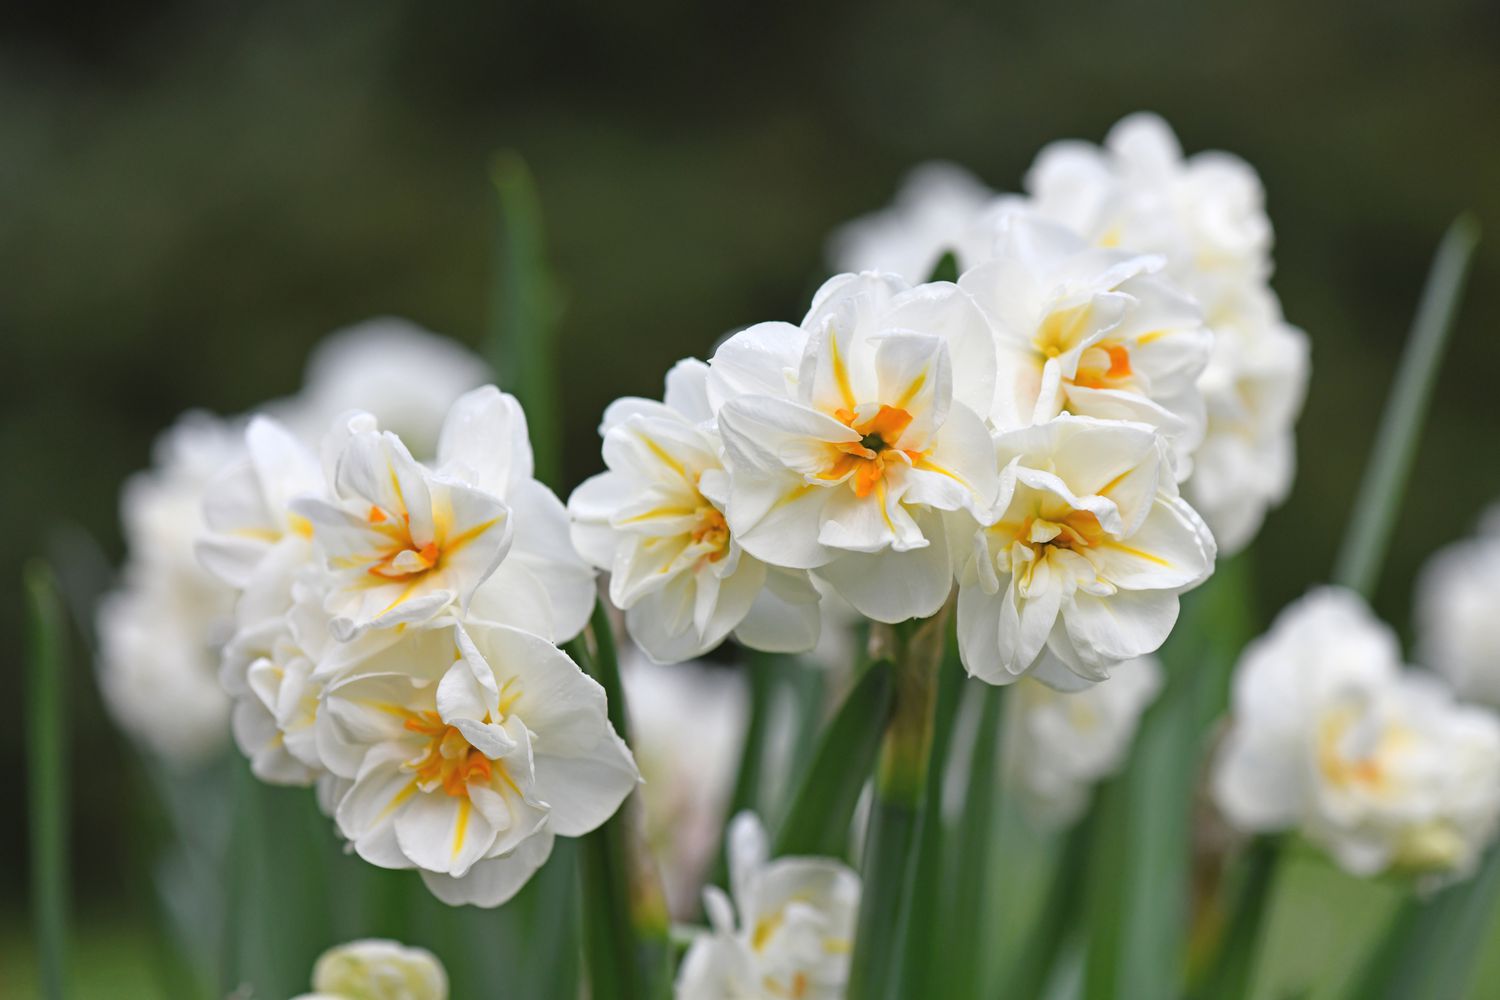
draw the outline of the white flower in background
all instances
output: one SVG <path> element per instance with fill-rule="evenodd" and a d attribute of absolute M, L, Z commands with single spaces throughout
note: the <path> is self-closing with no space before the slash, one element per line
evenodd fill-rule
<path fill-rule="evenodd" d="M 680 362 L 668 375 L 664 403 L 627 397 L 610 404 L 601 427 L 604 460 L 609 470 L 582 483 L 569 499 L 573 543 L 597 567 L 611 571 L 610 599 L 625 612 L 628 633 L 648 656 L 661 663 L 695 658 L 719 645 L 731 632 L 744 644 L 770 651 L 801 651 L 811 648 L 818 638 L 818 596 L 804 572 L 773 569 L 743 551 L 728 529 L 723 510 L 729 487 L 706 394 L 707 365 L 691 360 Z"/>
<path fill-rule="evenodd" d="M 215 679 L 220 649 L 233 630 L 234 592 L 199 566 L 193 547 L 203 527 L 201 503 L 210 482 L 244 453 L 240 426 L 196 410 L 186 414 L 156 440 L 152 468 L 129 478 L 121 494 L 121 515 L 128 553 L 119 589 L 105 598 L 98 611 L 100 685 L 110 714 L 132 738 L 167 760 L 186 765 L 201 761 L 225 746 L 229 701 Z"/>
<path fill-rule="evenodd" d="M 860 877 L 846 866 L 828 858 L 790 857 L 769 860 L 766 833 L 754 814 L 742 813 L 734 818 L 727 833 L 733 903 L 716 886 L 705 889 L 705 906 L 713 928 L 694 942 L 680 966 L 676 986 L 677 1000 L 722 1000 L 726 998 L 837 1000 L 845 995 L 860 892 Z"/>
<path fill-rule="evenodd" d="M 1157 428 L 1172 443 L 1179 481 L 1191 471 L 1191 454 L 1202 440 L 1207 415 L 1197 381 L 1208 362 L 1212 339 L 1195 304 L 1156 275 L 1164 261 L 1158 256 L 1092 247 L 1070 230 L 1019 210 L 995 215 L 993 256 L 964 273 L 958 284 L 973 297 L 994 331 L 997 353 L 997 392 L 988 418 L 1001 431 L 1043 422 L 1063 413 L 1142 422 Z"/>
<path fill-rule="evenodd" d="M 207 531 L 197 542 L 197 557 L 206 569 L 241 594 L 237 614 L 240 625 L 256 625 L 283 613 L 289 604 L 292 578 L 312 560 L 311 523 L 291 509 L 292 500 L 323 493 L 323 471 L 315 454 L 282 425 L 270 417 L 254 416 L 244 432 L 244 456 L 215 477 L 203 495 L 202 514 Z"/>
<path fill-rule="evenodd" d="M 1195 454 L 1193 475 L 1183 486 L 1184 493 L 1205 518 L 1226 554 L 1240 551 L 1256 537 L 1268 509 L 1284 502 L 1293 484 L 1296 464 L 1293 428 L 1305 398 L 1310 365 L 1308 339 L 1302 331 L 1284 322 L 1276 296 L 1264 287 L 1247 287 L 1208 318 L 1215 334 L 1213 355 L 1199 383 L 1208 407 L 1207 431 Z"/>
<path fill-rule="evenodd" d="M 1063 693 L 1029 679 L 1017 684 L 1005 705 L 1008 717 L 1004 727 L 1004 763 L 1029 816 L 1044 827 L 1059 828 L 1072 824 L 1086 811 L 1094 784 L 1123 767 L 1144 710 L 1154 701 L 1162 686 L 1162 670 L 1153 656 L 1122 661 L 1112 668 L 1109 681 L 1077 692 Z"/>
<path fill-rule="evenodd" d="M 962 660 L 969 673 L 990 683 L 1007 684 L 1026 674 L 1062 690 L 1074 690 L 1106 678 L 1112 665 L 1157 650 L 1177 620 L 1180 593 L 1204 581 L 1214 569 L 1215 548 L 1207 528 L 1178 493 L 1162 439 L 1147 425 L 1065 415 L 1032 427 L 1000 434 L 996 441 L 1003 470 L 997 501 L 978 531 L 960 540 L 955 532 L 956 558 L 966 558 L 959 575 L 958 631 Z"/>
<path fill-rule="evenodd" d="M 1215 338 L 1213 357 L 1201 380 L 1210 418 L 1195 472 L 1183 489 L 1211 526 L 1226 554 L 1244 547 L 1258 530 L 1267 508 L 1286 498 L 1294 468 L 1293 425 L 1300 411 L 1308 372 L 1306 334 L 1283 321 L 1279 303 L 1270 288 L 1272 232 L 1259 179 L 1249 164 L 1229 154 L 1208 151 L 1186 159 L 1168 125 L 1155 115 L 1139 114 L 1125 118 L 1112 129 L 1102 148 L 1075 141 L 1054 143 L 1040 154 L 1025 180 L 1034 210 L 1073 229 L 1095 245 L 1161 254 L 1167 259 L 1166 276 L 1198 303 Z"/>
<path fill-rule="evenodd" d="M 330 949 L 317 959 L 312 978 L 313 993 L 304 995 L 296 1000 L 448 1000 L 448 983 L 446 973 L 440 961 L 429 951 L 387 940 L 368 939 L 350 942 Z"/>
<path fill-rule="evenodd" d="M 1396 638 L 1352 592 L 1325 587 L 1284 609 L 1268 633 L 1248 646 L 1234 674 L 1230 726 L 1214 765 L 1211 792 L 1231 824 L 1248 833 L 1297 829 L 1325 849 L 1346 871 L 1365 877 L 1392 870 L 1422 875 L 1429 884 L 1469 873 L 1493 837 L 1500 814 L 1500 719 L 1487 710 L 1458 705 L 1432 676 L 1402 670 Z"/>
<path fill-rule="evenodd" d="M 338 827 L 363 859 L 382 868 L 418 868 L 431 891 L 446 903 L 497 906 L 516 893 L 549 856 L 554 835 L 581 836 L 608 820 L 640 779 L 632 755 L 607 721 L 604 691 L 563 653 L 543 639 L 515 628 L 476 622 L 439 624 L 404 629 L 395 641 L 327 684 L 316 724 L 318 753 L 329 770 L 346 782 L 334 812 Z"/>
<path fill-rule="evenodd" d="M 449 409 L 461 395 L 492 380 L 493 376 L 485 362 L 464 346 L 401 318 L 379 317 L 338 330 L 325 337 L 308 357 L 301 394 L 270 408 L 306 440 L 316 441 L 337 416 L 354 409 L 375 414 L 380 426 L 397 434 L 418 457 L 425 459 L 435 454 L 440 428 Z"/>
<path fill-rule="evenodd" d="M 1495 706 L 1500 705 L 1500 507 L 1489 512 L 1478 534 L 1440 550 L 1423 569 L 1418 582 L 1416 608 L 1419 663 L 1444 675 L 1461 697 Z"/>
<path fill-rule="evenodd" d="M 774 566 L 812 570 L 861 613 L 878 621 L 893 622 L 934 614 L 951 590 L 952 570 L 941 512 L 983 508 L 991 502 L 996 476 L 993 448 L 983 420 L 993 393 L 994 352 L 982 318 L 966 294 L 951 284 L 936 283 L 910 289 L 895 275 L 868 274 L 835 276 L 820 289 L 800 329 L 784 323 L 762 323 L 732 336 L 713 356 L 709 389 L 717 409 L 730 480 L 725 516 L 730 531 L 746 552 Z"/>
<path fill-rule="evenodd" d="M 419 464 L 396 435 L 378 429 L 369 413 L 346 416 L 324 444 L 330 471 L 327 498 L 305 497 L 293 502 L 293 510 L 311 522 L 314 539 L 333 578 L 328 605 L 336 635 L 347 639 L 367 629 L 422 622 L 454 606 L 484 620 L 520 625 L 551 638 L 568 639 L 582 629 L 593 602 L 593 573 L 571 547 L 565 510 L 550 490 L 535 481 L 524 416 L 513 398 L 487 386 L 464 395 L 452 408 L 441 432 L 435 469 Z"/>
<path fill-rule="evenodd" d="M 913 168 L 904 180 L 891 206 L 852 221 L 836 229 L 829 240 L 827 256 L 834 272 L 878 271 L 897 274 L 914 286 L 928 280 L 945 252 L 954 252 L 961 270 L 977 262 L 987 251 L 986 240 L 977 223 L 984 209 L 996 195 L 964 168 L 947 162 L 928 162 Z"/>
<path fill-rule="evenodd" d="M 670 909 L 679 919 L 690 919 L 708 867 L 716 853 L 743 742 L 748 710 L 748 694 L 742 671 L 689 663 L 662 667 L 639 655 L 622 657 L 622 677 L 631 715 L 632 749 L 643 778 L 642 793 L 647 843 L 661 870 Z"/>

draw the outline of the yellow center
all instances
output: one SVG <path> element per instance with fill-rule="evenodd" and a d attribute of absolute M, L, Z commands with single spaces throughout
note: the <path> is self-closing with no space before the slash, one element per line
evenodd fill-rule
<path fill-rule="evenodd" d="M 832 445 L 832 464 L 817 477 L 827 481 L 841 481 L 847 478 L 857 496 L 864 499 L 883 481 L 888 460 L 910 465 L 921 458 L 919 454 L 899 449 L 899 441 L 913 418 L 906 409 L 881 404 L 874 415 L 861 421 L 854 410 L 841 408 L 833 415 L 861 437 L 859 441 Z"/>

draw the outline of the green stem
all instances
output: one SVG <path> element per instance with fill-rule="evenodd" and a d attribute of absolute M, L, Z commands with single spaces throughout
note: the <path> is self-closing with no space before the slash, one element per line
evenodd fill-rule
<path fill-rule="evenodd" d="M 952 754 L 952 732 L 966 676 L 956 657 L 957 646 L 950 636 L 949 652 L 940 670 L 932 746 L 916 849 L 911 896 L 904 920 L 904 958 L 902 996 L 920 996 L 933 982 L 940 949 L 938 927 L 949 886 L 943 876 L 944 867 L 943 846 L 945 834 L 941 811 L 944 774 Z"/>
<path fill-rule="evenodd" d="M 1275 838 L 1263 837 L 1254 842 L 1241 862 L 1240 883 L 1234 898 L 1231 918 L 1223 933 L 1217 953 L 1204 967 L 1202 981 L 1189 994 L 1200 1000 L 1240 1000 L 1248 995 L 1255 961 L 1278 868 L 1279 843 Z"/>
<path fill-rule="evenodd" d="M 862 864 L 864 878 L 848 995 L 851 1000 L 871 1000 L 891 993 L 900 976 L 899 915 L 905 910 L 909 887 L 909 870 L 925 788 L 931 750 L 938 667 L 941 661 L 948 609 L 947 605 L 933 618 L 871 630 L 872 657 L 891 659 L 895 666 L 895 704 L 884 734 L 875 777 L 875 791 Z"/>
<path fill-rule="evenodd" d="M 1476 219 L 1464 214 L 1450 225 L 1438 248 L 1398 370 L 1394 387 L 1383 412 L 1371 459 L 1361 483 L 1349 529 L 1338 554 L 1333 581 L 1369 597 L 1375 587 L 1401 503 L 1439 369 L 1460 302 L 1471 260 L 1480 236 Z"/>
<path fill-rule="evenodd" d="M 1091 811 L 1069 830 L 1058 856 L 1054 861 L 1051 878 L 1041 910 L 1029 928 L 1027 936 L 1018 953 L 1018 964 L 1008 974 L 1005 981 L 1008 994 L 1020 998 L 1041 997 L 1072 928 L 1069 919 L 1076 898 L 1082 895 L 1093 826 L 1093 815 Z"/>
<path fill-rule="evenodd" d="M 62 699 L 67 678 L 65 625 L 53 575 L 44 563 L 32 562 L 25 568 L 24 581 L 28 605 L 26 726 L 31 867 L 32 908 L 43 997 L 59 1000 L 67 994 L 68 828 L 67 744 Z"/>

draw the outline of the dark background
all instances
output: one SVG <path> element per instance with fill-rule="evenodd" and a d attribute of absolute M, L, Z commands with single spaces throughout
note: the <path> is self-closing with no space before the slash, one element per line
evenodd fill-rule
<path fill-rule="evenodd" d="M 1014 189 L 1038 148 L 1057 137 L 1101 138 L 1113 120 L 1139 108 L 1163 112 L 1189 149 L 1233 149 L 1260 169 L 1278 236 L 1276 284 L 1289 317 L 1312 335 L 1315 374 L 1299 435 L 1301 467 L 1292 501 L 1269 519 L 1255 557 L 1262 617 L 1327 574 L 1433 246 L 1454 214 L 1472 208 L 1487 231 L 1377 601 L 1381 614 L 1405 625 L 1414 570 L 1433 549 L 1460 536 L 1500 490 L 1500 281 L 1500 6 L 1488 0 L 1359 3 L 1034 3 L 987 7 L 956 3 L 694 4 L 669 3 L 458 6 L 396 2 L 58 4 L 0 13 L 0 514 L 0 794 L 0 920 L 20 920 L 25 871 L 18 567 L 60 521 L 80 524 L 117 559 L 116 492 L 124 476 L 147 463 L 151 438 L 188 406 L 232 413 L 296 389 L 305 352 L 327 330 L 375 314 L 396 313 L 474 345 L 483 337 L 495 219 L 485 167 L 494 150 L 518 149 L 536 173 L 567 306 L 561 328 L 567 487 L 599 467 L 595 426 L 602 407 L 619 394 L 656 394 L 668 364 L 751 320 L 799 318 L 821 274 L 822 238 L 837 223 L 886 203 L 905 169 L 926 158 L 953 158 L 1001 189 Z M 127 821 L 143 808 L 120 739 L 103 716 L 85 663 L 71 683 L 77 828 L 74 867 L 83 909 L 134 910 Z"/>

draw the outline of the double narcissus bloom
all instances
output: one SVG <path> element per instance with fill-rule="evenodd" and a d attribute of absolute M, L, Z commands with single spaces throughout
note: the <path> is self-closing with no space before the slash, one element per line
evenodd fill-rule
<path fill-rule="evenodd" d="M 1164 440 L 1146 425 L 1065 415 L 1035 426 L 998 435 L 996 445 L 1003 468 L 997 499 L 967 536 L 956 536 L 955 548 L 964 560 L 959 576 L 958 631 L 963 663 L 971 674 L 991 683 L 1007 684 L 1026 674 L 1067 691 L 1106 679 L 1113 664 L 1157 650 L 1177 619 L 1180 593 L 1200 583 L 1213 571 L 1215 548 L 1207 528 L 1178 493 Z"/>
<path fill-rule="evenodd" d="M 670 371 L 663 403 L 626 397 L 609 406 L 601 426 L 604 459 L 609 470 L 586 481 L 569 498 L 573 543 L 595 566 L 611 571 L 610 598 L 624 612 L 631 637 L 651 659 L 661 662 L 676 662 L 697 657 L 717 646 L 732 632 L 741 643 L 766 651 L 789 652 L 809 650 L 818 640 L 818 597 L 805 571 L 774 568 L 744 551 L 727 525 L 724 510 L 729 484 L 707 394 L 707 366 L 687 359 Z"/>
<path fill-rule="evenodd" d="M 1056 829 L 1073 823 L 1086 811 L 1093 785 L 1123 767 L 1143 713 L 1155 699 L 1163 682 L 1161 666 L 1152 656 L 1122 662 L 1112 668 L 1109 682 L 1071 693 L 1059 692 L 1028 678 L 1016 686 L 1006 702 L 1003 761 L 1028 816 L 1041 827 Z"/>
<path fill-rule="evenodd" d="M 1167 124 L 1152 114 L 1125 118 L 1112 129 L 1102 148 L 1079 142 L 1058 142 L 1042 151 L 1025 179 L 1032 209 L 1071 228 L 1094 245 L 1163 255 L 1166 277 L 1196 302 L 1215 338 L 1211 361 L 1199 381 L 1209 418 L 1192 477 L 1183 491 L 1208 521 L 1226 554 L 1241 550 L 1256 534 L 1268 508 L 1285 499 L 1295 470 L 1292 427 L 1300 411 L 1308 373 L 1306 334 L 1286 323 L 1270 286 L 1272 229 L 1264 210 L 1264 194 L 1254 170 L 1239 158 L 1215 151 L 1186 158 Z"/>
<path fill-rule="evenodd" d="M 314 967 L 312 978 L 313 993 L 302 995 L 295 1000 L 447 1000 L 449 987 L 446 972 L 441 962 L 430 951 L 380 939 L 365 939 L 351 942 L 331 948 L 320 956 Z"/>
<path fill-rule="evenodd" d="M 1419 579 L 1416 604 L 1419 662 L 1443 675 L 1461 697 L 1500 707 L 1500 506 L 1487 513 L 1477 534 L 1445 547 L 1428 561 Z"/>
<path fill-rule="evenodd" d="M 323 762 L 344 788 L 335 812 L 338 827 L 362 858 L 383 868 L 418 868 L 431 891 L 446 903 L 496 906 L 513 896 L 549 856 L 555 835 L 581 836 L 611 816 L 640 779 L 633 758 L 607 719 L 603 689 L 546 639 L 506 626 L 471 621 L 404 630 L 399 639 L 350 667 L 327 685 L 317 723 L 317 742 Z"/>
<path fill-rule="evenodd" d="M 981 220 L 984 211 L 995 198 L 995 193 L 965 169 L 953 163 L 929 162 L 914 168 L 903 181 L 892 205 L 843 225 L 829 238 L 827 256 L 834 272 L 875 271 L 899 275 L 912 286 L 928 280 L 945 253 L 954 252 L 962 267 L 979 260 L 987 250 L 988 238 Z"/>
<path fill-rule="evenodd" d="M 1494 837 L 1500 817 L 1500 719 L 1487 710 L 1459 705 L 1433 676 L 1403 669 L 1395 636 L 1352 592 L 1329 588 L 1313 592 L 1281 613 L 1269 633 L 1248 646 L 1234 675 L 1230 725 L 1213 768 L 1212 791 L 1221 811 L 1236 829 L 1257 833 L 1297 830 L 1325 849 L 1344 869 L 1362 877 L 1390 871 L 1414 875 L 1429 886 L 1468 873 Z"/>
<path fill-rule="evenodd" d="M 359 855 L 381 867 L 418 869 L 433 892 L 446 902 L 494 906 L 511 897 L 549 856 L 555 835 L 580 836 L 609 818 L 639 781 L 633 758 L 607 720 L 603 691 L 552 643 L 580 632 L 594 601 L 593 571 L 569 545 L 566 510 L 534 477 L 524 417 L 513 399 L 485 386 L 457 399 L 443 422 L 433 464 L 423 464 L 368 412 L 342 415 L 324 443 L 322 464 L 273 419 L 257 417 L 247 432 L 249 458 L 223 474 L 206 496 L 211 531 L 198 546 L 205 562 L 238 589 L 238 631 L 225 650 L 220 673 L 234 702 L 235 737 L 263 781 L 319 785 L 320 800 Z"/>
<path fill-rule="evenodd" d="M 782 323 L 762 323 L 732 336 L 712 358 L 708 392 L 715 403 L 729 477 L 725 515 L 731 534 L 748 553 L 773 565 L 811 571 L 866 617 L 887 623 L 934 614 L 947 598 L 953 577 L 942 511 L 979 510 L 992 498 L 996 477 L 993 448 L 983 418 L 994 392 L 994 353 L 982 318 L 966 294 L 949 283 L 909 288 L 896 276 L 869 273 L 835 277 L 821 288 L 800 328 Z"/>
<path fill-rule="evenodd" d="M 765 830 L 753 814 L 741 813 L 730 823 L 727 839 L 733 901 L 715 886 L 706 888 L 704 901 L 712 929 L 695 940 L 681 964 L 676 983 L 676 1000 L 723 1000 L 728 997 L 761 1000 L 840 1000 L 845 993 L 861 886 L 858 874 L 833 859 L 806 857 L 770 858 Z"/>

